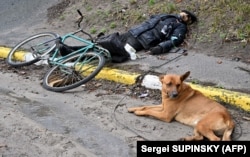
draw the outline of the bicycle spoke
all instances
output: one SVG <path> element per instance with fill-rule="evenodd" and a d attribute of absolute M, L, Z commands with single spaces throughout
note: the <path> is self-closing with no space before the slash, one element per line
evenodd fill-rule
<path fill-rule="evenodd" d="M 61 63 L 57 63 L 57 65 L 51 68 L 45 75 L 43 83 L 43 87 L 49 90 L 59 92 L 75 88 L 87 82 L 96 76 L 105 64 L 105 60 L 104 56 L 101 55 L 94 52 L 89 52 L 85 54 L 78 54 L 66 59 Z"/>

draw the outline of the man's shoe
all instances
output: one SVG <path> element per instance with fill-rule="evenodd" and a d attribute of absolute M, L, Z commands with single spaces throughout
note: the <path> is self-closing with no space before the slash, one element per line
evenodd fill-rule
<path fill-rule="evenodd" d="M 159 46 L 154 47 L 150 49 L 150 54 L 152 55 L 156 55 L 164 53 L 163 52 L 163 48 L 162 47 L 158 45 Z"/>

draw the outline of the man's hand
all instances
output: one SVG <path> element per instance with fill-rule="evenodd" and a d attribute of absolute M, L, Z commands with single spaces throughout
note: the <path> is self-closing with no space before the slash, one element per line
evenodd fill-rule
<path fill-rule="evenodd" d="M 164 53 L 163 52 L 163 48 L 162 47 L 158 45 L 159 46 L 156 46 L 150 49 L 150 54 L 152 55 L 156 55 Z"/>

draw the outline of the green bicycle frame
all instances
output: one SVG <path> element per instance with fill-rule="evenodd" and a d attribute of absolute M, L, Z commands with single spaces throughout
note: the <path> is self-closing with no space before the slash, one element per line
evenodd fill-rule
<path fill-rule="evenodd" d="M 81 32 L 81 30 L 80 30 L 76 31 L 77 32 L 67 34 L 61 37 L 62 39 L 62 41 L 63 43 L 66 39 L 71 38 L 75 39 L 86 44 L 86 46 L 84 46 L 84 47 L 72 52 L 73 53 L 66 54 L 68 55 L 57 57 L 60 55 L 58 55 L 60 50 L 59 49 L 59 48 L 56 49 L 49 61 L 52 64 L 60 64 L 60 62 L 61 62 L 67 58 L 76 54 L 81 53 L 83 55 L 89 50 L 95 47 L 95 43 L 92 42 L 79 37 L 74 34 Z"/>

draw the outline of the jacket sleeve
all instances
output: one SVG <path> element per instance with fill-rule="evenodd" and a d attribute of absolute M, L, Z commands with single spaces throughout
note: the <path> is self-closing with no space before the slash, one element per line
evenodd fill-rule
<path fill-rule="evenodd" d="M 165 53 L 169 51 L 174 47 L 177 47 L 178 46 L 184 41 L 186 33 L 187 33 L 187 27 L 186 25 L 182 23 L 178 23 L 177 26 L 174 27 L 174 29 L 168 38 L 164 41 L 158 44 L 163 48 L 163 52 Z"/>
<path fill-rule="evenodd" d="M 156 14 L 158 15 L 153 15 L 150 17 L 151 18 L 147 20 L 142 23 L 131 28 L 129 31 L 136 39 L 139 36 L 143 33 L 149 30 L 150 30 L 155 27 L 155 26 L 162 17 L 163 16 L 168 16 L 164 14 Z"/>

